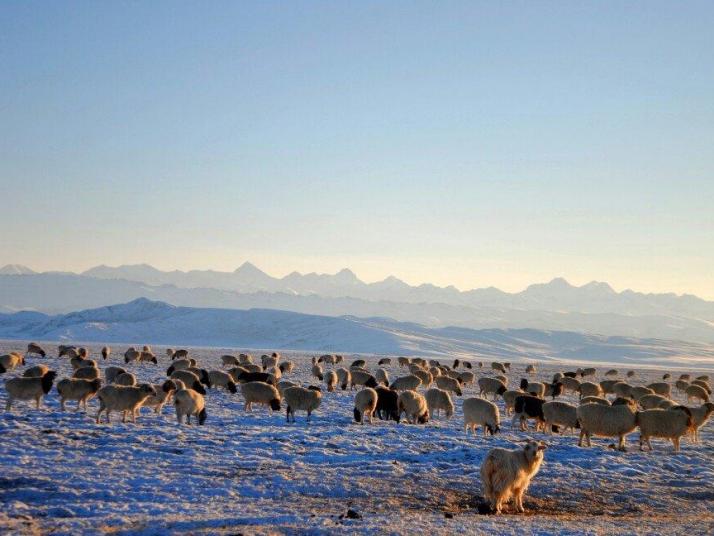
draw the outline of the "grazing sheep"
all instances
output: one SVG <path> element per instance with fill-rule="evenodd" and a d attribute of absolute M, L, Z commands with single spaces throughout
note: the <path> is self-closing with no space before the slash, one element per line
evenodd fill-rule
<path fill-rule="evenodd" d="M 679 404 L 669 399 L 665 399 L 667 400 L 663 400 L 659 405 L 658 408 L 663 409 L 669 409 Z M 656 395 L 659 396 L 661 395 Z"/>
<path fill-rule="evenodd" d="M 351 388 L 361 385 L 374 388 L 377 387 L 377 382 L 374 376 L 365 371 L 357 370 L 352 370 L 350 374 L 351 378 Z M 339 368 L 338 373 L 339 375 Z"/>
<path fill-rule="evenodd" d="M 141 362 L 150 362 L 154 364 L 158 364 L 158 361 L 155 355 L 150 351 L 149 351 L 144 350 L 139 353 L 138 361 Z"/>
<path fill-rule="evenodd" d="M 241 365 L 239 359 L 235 356 L 226 354 L 221 356 L 221 362 L 223 366 L 230 367 Z"/>
<path fill-rule="evenodd" d="M 237 366 L 228 370 L 228 372 L 231 376 L 234 382 L 238 383 L 238 378 L 241 374 L 250 372 L 247 369 L 241 366 Z"/>
<path fill-rule="evenodd" d="M 632 398 L 632 391 L 633 387 L 625 382 L 617 382 L 613 387 L 613 393 L 616 397 L 623 398 Z"/>
<path fill-rule="evenodd" d="M 378 386 L 374 389 L 377 393 L 378 397 L 376 409 L 376 414 L 380 420 L 393 420 L 398 423 L 400 419 L 400 414 L 398 408 L 398 393 L 395 391 L 383 386 Z"/>
<path fill-rule="evenodd" d="M 239 354 L 239 361 L 241 366 L 249 365 L 253 364 L 253 356 L 249 354 L 248 354 L 243 353 Z"/>
<path fill-rule="evenodd" d="M 503 395 L 507 390 L 506 384 L 499 380 L 494 378 L 483 377 L 478 379 L 478 385 L 480 390 L 479 395 L 486 398 L 488 394 L 493 394 L 493 400 L 496 400 L 497 395 Z"/>
<path fill-rule="evenodd" d="M 631 370 L 629 370 L 626 374 L 627 378 L 631 378 L 635 376 L 636 375 L 635 371 Z"/>
<path fill-rule="evenodd" d="M 408 367 L 411 362 L 410 358 L 406 357 L 398 357 L 398 365 L 401 367 Z"/>
<path fill-rule="evenodd" d="M 283 397 L 286 404 L 286 408 L 287 422 L 291 422 L 295 422 L 295 411 L 299 410 L 303 410 L 307 412 L 307 417 L 306 422 L 310 422 L 312 412 L 316 410 L 320 405 L 322 400 L 322 394 L 319 387 L 313 386 L 306 388 L 300 386 L 296 386 L 285 389 Z"/>
<path fill-rule="evenodd" d="M 83 367 L 74 371 L 72 378 L 92 380 L 96 379 L 100 377 L 100 370 L 95 367 Z"/>
<path fill-rule="evenodd" d="M 264 371 L 268 369 L 273 367 L 277 367 L 279 360 L 279 358 L 275 356 L 271 356 L 263 355 L 261 358 L 261 364 Z"/>
<path fill-rule="evenodd" d="M 561 372 L 557 372 L 553 375 L 552 382 L 556 382 L 561 381 L 567 376 Z"/>
<path fill-rule="evenodd" d="M 377 390 L 370 388 L 364 388 L 355 395 L 354 418 L 357 423 L 364 424 L 364 421 L 368 419 L 370 424 L 372 424 L 373 415 L 377 407 L 378 397 Z"/>
<path fill-rule="evenodd" d="M 422 387 L 428 388 L 433 383 L 434 379 L 433 375 L 429 372 L 425 370 L 415 370 L 412 374 L 420 379 Z"/>
<path fill-rule="evenodd" d="M 665 397 L 652 393 L 640 397 L 637 401 L 642 409 L 646 410 L 649 409 L 659 408 L 661 403 L 669 399 Z"/>
<path fill-rule="evenodd" d="M 689 381 L 690 381 L 691 377 L 690 374 L 688 374 L 684 373 L 686 374 L 681 374 L 679 378 L 680 380 Z"/>
<path fill-rule="evenodd" d="M 199 425 L 203 425 L 207 418 L 207 413 L 205 407 L 205 399 L 201 394 L 192 389 L 182 389 L 174 393 L 174 404 L 176 412 L 177 421 L 179 425 L 183 423 L 183 418 L 185 415 L 187 424 L 191 424 L 190 419 L 192 415 L 197 417 Z"/>
<path fill-rule="evenodd" d="M 689 385 L 690 385 L 688 381 L 684 380 L 678 380 L 674 383 L 676 388 L 680 393 L 684 393 Z"/>
<path fill-rule="evenodd" d="M 546 388 L 545 384 L 538 382 L 530 382 L 526 379 L 522 379 L 520 384 L 520 388 L 524 391 L 532 395 L 540 398 L 544 398 L 545 394 Z"/>
<path fill-rule="evenodd" d="M 211 387 L 211 384 L 207 369 L 202 369 L 195 367 L 190 367 L 184 370 L 191 372 L 197 376 L 202 384 L 209 388 Z"/>
<path fill-rule="evenodd" d="M 57 373 L 54 371 L 50 370 L 41 377 L 16 377 L 8 379 L 5 383 L 5 389 L 7 393 L 6 411 L 11 411 L 12 403 L 16 400 L 35 400 L 37 409 L 41 407 L 42 398 L 51 390 L 53 382 Z"/>
<path fill-rule="evenodd" d="M 662 380 L 665 381 L 671 378 L 671 374 L 670 373 L 666 373 L 662 376 Z"/>
<path fill-rule="evenodd" d="M 614 394 L 614 386 L 619 383 L 623 383 L 619 380 L 604 380 L 599 383 L 603 394 Z"/>
<path fill-rule="evenodd" d="M 187 387 L 194 390 L 200 394 L 205 396 L 206 392 L 198 377 L 193 373 L 187 370 L 179 370 L 174 372 L 170 375 L 170 379 L 175 380 L 181 380 Z"/>
<path fill-rule="evenodd" d="M 264 372 L 270 374 L 275 377 L 276 381 L 278 381 L 281 379 L 282 375 L 280 368 L 275 366 L 272 366 L 265 369 Z"/>
<path fill-rule="evenodd" d="M 24 367 L 25 363 L 24 357 L 12 351 L 11 353 L 0 356 L 0 374 L 13 370 L 17 367 L 23 365 Z"/>
<path fill-rule="evenodd" d="M 461 385 L 466 386 L 470 385 L 474 383 L 476 378 L 474 373 L 470 371 L 464 371 L 459 374 L 457 378 L 456 378 Z"/>
<path fill-rule="evenodd" d="M 363 359 L 356 359 L 358 360 L 354 360 L 350 366 L 350 368 L 365 368 L 366 366 L 366 361 Z"/>
<path fill-rule="evenodd" d="M 107 360 L 111 353 L 111 349 L 109 346 L 105 346 L 101 348 L 101 353 L 103 360 Z"/>
<path fill-rule="evenodd" d="M 582 405 L 590 403 L 594 403 L 604 405 L 611 405 L 609 401 L 606 398 L 593 396 L 588 396 L 580 399 L 580 405 Z"/>
<path fill-rule="evenodd" d="M 284 374 L 288 374 L 293 371 L 295 367 L 295 363 L 292 361 L 284 361 L 279 364 L 278 368 L 281 374 L 286 373 Z"/>
<path fill-rule="evenodd" d="M 503 375 L 496 375 L 495 378 L 506 386 L 508 386 L 508 384 L 509 382 L 507 377 Z"/>
<path fill-rule="evenodd" d="M 320 356 L 316 363 L 334 364 L 336 363 L 336 356 L 333 354 L 325 354 L 321 356 Z"/>
<path fill-rule="evenodd" d="M 96 395 L 100 403 L 100 407 L 96 417 L 96 423 L 100 424 L 100 418 L 102 411 L 106 412 L 106 422 L 110 424 L 110 415 L 112 411 L 122 411 L 122 422 L 126 422 L 127 413 L 130 413 L 132 417 L 132 422 L 136 423 L 136 411 L 144 402 L 148 397 L 156 394 L 155 388 L 149 384 L 142 384 L 137 386 L 110 385 L 100 388 Z"/>
<path fill-rule="evenodd" d="M 669 398 L 671 395 L 671 385 L 666 382 L 655 382 L 646 386 L 650 389 L 655 393 Z"/>
<path fill-rule="evenodd" d="M 709 383 L 703 380 L 697 379 L 696 379 L 691 382 L 691 385 L 697 385 L 705 389 L 710 396 L 712 393 L 712 389 L 709 384 Z"/>
<path fill-rule="evenodd" d="M 412 390 L 406 390 L 398 395 L 398 415 L 405 413 L 407 422 L 411 424 L 424 424 L 428 422 L 429 418 L 429 413 L 427 404 L 423 395 Z"/>
<path fill-rule="evenodd" d="M 421 379 L 413 374 L 408 375 L 399 377 L 394 380 L 390 386 L 392 390 L 398 391 L 402 391 L 409 390 L 416 391 L 421 384 Z"/>
<path fill-rule="evenodd" d="M 134 374 L 127 372 L 118 375 L 115 379 L 113 383 L 120 386 L 133 386 L 137 384 L 136 378 Z"/>
<path fill-rule="evenodd" d="M 45 365 L 42 364 L 30 367 L 23 372 L 23 377 L 41 377 L 49 371 L 49 367 Z"/>
<path fill-rule="evenodd" d="M 520 390 L 506 390 L 502 395 L 503 401 L 504 399 L 504 404 L 506 415 L 511 415 L 513 412 L 515 404 L 515 399 L 519 396 L 526 394 Z"/>
<path fill-rule="evenodd" d="M 328 392 L 334 392 L 336 387 L 338 383 L 338 376 L 336 372 L 332 370 L 328 370 L 324 375 L 324 381 L 326 385 Z"/>
<path fill-rule="evenodd" d="M 708 382 L 710 381 L 710 376 L 708 375 L 701 375 L 697 377 L 696 380 Z"/>
<path fill-rule="evenodd" d="M 97 361 L 90 359 L 86 359 L 80 356 L 70 358 L 70 363 L 73 369 L 76 370 L 80 368 L 87 367 L 98 367 Z"/>
<path fill-rule="evenodd" d="M 268 406 L 271 412 L 280 410 L 281 401 L 281 397 L 279 392 L 275 386 L 261 381 L 250 381 L 241 385 L 241 391 L 245 401 L 245 412 L 250 411 L 254 403 Z"/>
<path fill-rule="evenodd" d="M 504 365 L 498 362 L 492 362 L 491 365 L 492 370 L 505 374 L 507 373 L 506 368 Z"/>
<path fill-rule="evenodd" d="M 587 397 L 587 396 L 600 397 L 604 395 L 601 385 L 590 382 L 581 382 L 579 391 L 580 395 L 580 398 Z"/>
<path fill-rule="evenodd" d="M 544 428 L 546 433 L 553 430 L 555 426 L 562 426 L 565 430 L 569 428 L 574 430 L 580 427 L 578 423 L 577 414 L 577 407 L 568 403 L 557 401 L 543 403 Z"/>
<path fill-rule="evenodd" d="M 42 347 L 36 343 L 34 342 L 30 342 L 27 346 L 26 356 L 27 355 L 32 354 L 41 356 L 42 358 L 46 358 L 46 353 Z"/>
<path fill-rule="evenodd" d="M 444 376 L 440 376 L 436 378 L 435 383 L 438 388 L 455 393 L 458 397 L 463 395 L 460 382 L 456 379 L 450 377 Z"/>
<path fill-rule="evenodd" d="M 679 452 L 680 448 L 680 441 L 681 437 L 694 431 L 694 425 L 692 415 L 688 407 L 683 406 L 676 406 L 668 410 L 658 409 L 651 409 L 638 412 L 636 416 L 636 420 L 640 430 L 640 450 L 644 450 L 643 445 L 646 443 L 651 452 L 653 449 L 649 438 L 656 437 L 670 439 L 674 447 L 674 452 Z"/>
<path fill-rule="evenodd" d="M 127 364 L 131 362 L 139 360 L 141 353 L 142 352 L 138 351 L 135 347 L 130 347 L 125 351 L 124 356 L 125 363 Z"/>
<path fill-rule="evenodd" d="M 463 404 L 464 422 L 464 429 L 467 433 L 470 430 L 475 436 L 476 430 L 479 426 L 483 427 L 484 435 L 494 435 L 500 431 L 500 417 L 498 407 L 490 401 L 474 397 L 465 399 Z"/>
<path fill-rule="evenodd" d="M 690 385 L 686 388 L 685 392 L 688 402 L 691 403 L 694 401 L 699 401 L 699 403 L 704 403 L 709 402 L 709 395 L 706 390 L 702 387 L 698 385 Z"/>
<path fill-rule="evenodd" d="M 708 402 L 698 407 L 690 408 L 689 409 L 691 413 L 693 421 L 693 443 L 699 443 L 699 430 L 708 420 L 714 410 L 714 403 Z"/>
<path fill-rule="evenodd" d="M 463 366 L 468 369 L 472 369 L 473 367 L 472 363 L 465 361 L 463 361 Z"/>
<path fill-rule="evenodd" d="M 581 377 L 594 376 L 598 373 L 597 372 L 596 368 L 591 367 L 583 369 L 579 369 Z"/>
<path fill-rule="evenodd" d="M 180 359 L 175 360 L 167 370 L 166 374 L 169 376 L 175 371 L 180 370 L 184 370 L 193 367 L 197 364 L 195 360 L 190 358 Z"/>
<path fill-rule="evenodd" d="M 634 402 L 620 399 L 614 402 L 625 401 L 616 405 L 608 406 L 592 403 L 579 406 L 577 410 L 577 415 L 581 428 L 578 446 L 583 446 L 583 438 L 586 438 L 587 446 L 591 446 L 591 436 L 618 437 L 619 441 L 618 446 L 619 450 L 625 451 L 626 436 L 636 429 L 636 409 Z"/>
<path fill-rule="evenodd" d="M 347 389 L 348 386 L 351 386 L 351 371 L 345 368 L 339 368 L 335 371 L 338 378 L 338 383 L 343 391 Z"/>
<path fill-rule="evenodd" d="M 543 406 L 546 400 L 530 395 L 524 394 L 516 397 L 514 408 L 514 414 L 511 423 L 511 428 L 519 420 L 521 432 L 527 430 L 527 422 L 530 418 L 536 421 L 536 431 L 541 429 L 544 425 L 544 421 Z M 557 432 L 557 429 L 552 430 Z"/>
<path fill-rule="evenodd" d="M 383 384 L 381 385 L 389 386 L 390 381 L 388 373 L 384 368 L 378 368 L 375 372 L 375 378 L 378 384 Z"/>
<path fill-rule="evenodd" d="M 458 380 L 460 373 L 457 371 L 451 369 L 447 369 L 439 376 L 443 376 L 451 378 L 455 380 Z"/>
<path fill-rule="evenodd" d="M 290 387 L 300 386 L 298 383 L 290 381 L 284 380 L 282 381 L 281 381 L 277 384 L 277 388 L 282 398 L 284 390 Z"/>
<path fill-rule="evenodd" d="M 432 377 L 432 382 L 433 380 L 433 379 L 441 375 L 442 375 L 442 373 L 441 369 L 437 366 L 434 366 L 430 367 L 429 372 L 430 373 Z"/>
<path fill-rule="evenodd" d="M 311 372 L 312 376 L 316 377 L 319 381 L 323 381 L 323 370 L 321 366 L 316 362 L 316 358 L 312 357 L 312 365 Z"/>
<path fill-rule="evenodd" d="M 77 400 L 77 406 L 76 410 L 79 410 L 81 405 L 87 410 L 87 402 L 96 395 L 101 386 L 101 379 L 90 379 L 66 378 L 59 381 L 56 387 L 60 397 L 61 410 L 65 412 L 65 402 L 68 400 Z"/>
<path fill-rule="evenodd" d="M 618 371 L 615 369 L 609 369 L 605 374 L 605 376 L 614 377 L 618 376 Z"/>
<path fill-rule="evenodd" d="M 73 355 L 78 355 L 77 350 L 76 352 L 76 347 L 71 345 L 59 345 L 58 348 L 58 356 L 61 357 L 66 356 L 70 357 Z"/>
<path fill-rule="evenodd" d="M 547 447 L 541 442 L 529 441 L 523 449 L 511 450 L 500 448 L 494 448 L 489 451 L 485 458 L 480 471 L 484 496 L 496 514 L 501 514 L 504 504 L 513 498 L 516 510 L 521 513 L 525 512 L 523 505 L 523 498 L 533 477 L 537 474 L 543 461 L 543 452 Z"/>
<path fill-rule="evenodd" d="M 562 384 L 565 392 L 575 393 L 579 393 L 580 389 L 581 382 L 575 378 L 563 377 L 560 381 Z"/>
<path fill-rule="evenodd" d="M 241 364 L 240 366 L 245 369 L 249 372 L 254 373 L 263 372 L 263 370 L 261 366 L 254 364 Z"/>
<path fill-rule="evenodd" d="M 381 366 L 387 366 L 391 365 L 391 358 L 382 358 L 378 361 L 378 365 Z"/>
<path fill-rule="evenodd" d="M 164 406 L 171 398 L 174 393 L 180 389 L 184 389 L 186 388 L 184 384 L 178 380 L 169 380 L 164 381 L 162 385 L 153 384 L 156 394 L 148 397 L 143 403 L 141 407 L 146 407 L 154 409 L 155 414 L 161 415 Z M 137 408 L 138 411 L 141 408 Z"/>
<path fill-rule="evenodd" d="M 413 358 L 410 362 L 418 365 L 424 368 L 427 366 L 427 362 L 425 359 L 421 358 Z"/>
<path fill-rule="evenodd" d="M 454 404 L 448 391 L 438 388 L 431 388 L 426 391 L 424 395 L 429 410 L 429 414 L 434 417 L 442 410 L 443 410 L 447 419 L 451 418 L 453 416 L 455 409 Z"/>
<path fill-rule="evenodd" d="M 647 387 L 640 386 L 636 386 L 631 389 L 631 398 L 636 401 L 638 401 L 644 396 L 648 395 L 655 394 L 653 390 Z"/>
<path fill-rule="evenodd" d="M 536 366 L 532 364 L 530 364 L 526 366 L 525 372 L 529 374 L 535 374 L 536 372 Z"/>
<path fill-rule="evenodd" d="M 123 368 L 110 366 L 105 369 L 105 377 L 106 381 L 110 384 L 114 382 L 119 375 L 128 372 Z"/>
<path fill-rule="evenodd" d="M 217 370 L 212 370 L 208 372 L 209 381 L 211 387 L 221 387 L 227 390 L 231 393 L 236 393 L 237 391 L 236 383 L 234 381 L 231 375 L 223 371 Z"/>

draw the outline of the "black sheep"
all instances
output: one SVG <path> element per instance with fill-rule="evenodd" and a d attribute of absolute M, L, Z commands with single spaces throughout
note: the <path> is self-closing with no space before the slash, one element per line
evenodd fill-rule
<path fill-rule="evenodd" d="M 380 420 L 393 420 L 399 423 L 398 398 L 398 393 L 390 388 L 379 386 L 375 388 L 378 396 L 377 406 L 375 411 L 377 416 Z"/>

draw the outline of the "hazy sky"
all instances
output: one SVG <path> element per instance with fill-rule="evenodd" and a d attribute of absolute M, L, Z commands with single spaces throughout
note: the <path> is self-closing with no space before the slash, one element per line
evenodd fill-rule
<path fill-rule="evenodd" d="M 0 197 L 4 216 L 0 229 L 0 263 L 24 263 L 36 269 L 84 269 L 93 265 L 147 262 L 164 269 L 210 268 L 230 270 L 248 259 L 275 276 L 294 270 L 332 272 L 348 265 L 368 282 L 393 274 L 413 283 L 430 282 L 468 288 L 493 285 L 510 291 L 560 275 L 576 283 L 606 279 L 617 289 L 690 292 L 714 298 L 714 2 L 701 2 L 275 2 L 130 2 L 23 2 L 0 3 Z"/>

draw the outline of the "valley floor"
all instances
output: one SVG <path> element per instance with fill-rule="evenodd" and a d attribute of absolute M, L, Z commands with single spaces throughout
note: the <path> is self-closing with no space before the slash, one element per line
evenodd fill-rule
<path fill-rule="evenodd" d="M 144 409 L 137 424 L 121 424 L 115 413 L 112 425 L 94 423 L 98 403 L 92 400 L 89 413 L 61 410 L 54 388 L 39 411 L 24 402 L 4 413 L 4 382 L 14 371 L 0 377 L 0 533 L 103 534 L 282 534 L 332 534 L 336 532 L 386 534 L 453 533 L 544 534 L 714 534 L 714 424 L 705 425 L 700 445 L 684 441 L 681 453 L 674 454 L 670 443 L 654 439 L 654 453 L 637 450 L 637 433 L 631 434 L 626 454 L 608 449 L 611 440 L 593 439 L 594 448 L 578 448 L 576 435 L 546 436 L 530 432 L 549 444 L 544 464 L 526 496 L 526 515 L 480 515 L 479 467 L 488 449 L 495 446 L 513 447 L 528 435 L 511 428 L 502 411 L 503 432 L 495 437 L 469 436 L 463 431 L 462 400 L 477 393 L 473 386 L 457 401 L 456 415 L 448 421 L 438 417 L 425 426 L 378 422 L 363 427 L 352 422 L 353 392 L 324 393 L 323 403 L 308 426 L 302 413 L 295 424 L 286 424 L 284 413 L 271 414 L 261 407 L 245 414 L 241 395 L 212 390 L 207 396 L 208 419 L 205 426 L 177 426 L 172 406 L 159 417 Z M 163 348 L 155 347 L 160 366 L 148 364 L 130 366 L 142 381 L 162 381 L 168 362 Z M 234 349 L 196 349 L 191 352 L 205 368 L 220 368 L 220 354 L 239 352 Z M 309 355 L 285 352 L 283 357 L 296 361 L 298 369 L 286 378 L 310 384 Z M 42 362 L 59 371 L 59 378 L 72 374 L 66 359 L 29 357 L 28 365 Z M 637 369 L 636 381 L 644 383 L 661 378 L 662 370 Z M 539 366 L 538 380 L 549 378 L 562 364 Z M 0 342 L 0 353 L 25 349 L 20 341 Z M 514 363 L 511 384 L 524 377 L 525 363 Z M 395 362 L 389 369 L 392 378 L 405 373 Z M 359 519 L 341 518 L 350 508 L 360 515 Z M 119 355 L 113 355 L 106 364 L 123 365 Z M 376 368 L 377 358 L 367 357 L 369 368 Z M 100 345 L 89 345 L 95 359 Z"/>

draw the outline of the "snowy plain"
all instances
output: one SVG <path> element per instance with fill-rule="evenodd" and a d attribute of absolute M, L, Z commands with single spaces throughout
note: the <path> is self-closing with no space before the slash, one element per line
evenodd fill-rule
<path fill-rule="evenodd" d="M 167 406 L 160 417 L 145 408 L 136 424 L 122 424 L 115 413 L 112 424 L 94 424 L 98 402 L 90 402 L 89 414 L 74 410 L 72 402 L 62 413 L 54 387 L 40 410 L 21 402 L 0 417 L 0 533 L 116 534 L 333 534 L 339 532 L 374 534 L 556 534 L 710 534 L 714 532 L 714 424 L 705 425 L 699 445 L 685 439 L 681 453 L 673 454 L 671 443 L 654 439 L 654 453 L 637 450 L 637 432 L 630 435 L 626 454 L 609 449 L 610 439 L 593 439 L 593 448 L 578 448 L 576 435 L 549 436 L 512 430 L 499 400 L 503 422 L 502 433 L 494 437 L 472 436 L 463 432 L 462 399 L 476 395 L 476 388 L 468 387 L 462 397 L 455 397 L 456 413 L 450 420 L 435 418 L 426 427 L 378 421 L 362 426 L 352 422 L 353 391 L 323 392 L 323 402 L 308 426 L 302 413 L 295 424 L 286 424 L 284 412 L 271 414 L 261 407 L 245 414 L 240 393 L 211 390 L 207 396 L 208 420 L 204 426 L 177 426 L 172 406 Z M 496 446 L 514 448 L 528 436 L 548 442 L 544 465 L 526 494 L 526 514 L 496 516 L 479 514 L 479 466 L 489 448 Z M 160 363 L 127 365 L 143 381 L 161 382 L 170 363 L 163 347 L 153 346 Z M 297 368 L 285 378 L 311 385 L 310 353 L 285 351 L 282 358 L 296 361 Z M 205 369 L 220 368 L 220 355 L 245 351 L 238 348 L 191 348 L 191 353 Z M 66 358 L 57 358 L 56 343 L 44 343 L 48 358 L 28 357 L 27 366 L 45 362 L 63 378 L 72 374 Z M 659 380 L 666 369 L 636 368 L 635 384 Z M 535 379 L 545 380 L 558 370 L 569 370 L 568 364 L 540 362 Z M 113 344 L 114 354 L 99 366 L 123 365 L 124 345 Z M 25 349 L 27 341 L 0 341 L 0 353 Z M 509 377 L 512 386 L 524 376 L 525 360 L 514 364 Z M 20 369 L 0 376 L 0 402 L 4 409 L 4 380 L 20 373 Z M 405 373 L 395 361 L 388 369 L 392 378 Z M 339 518 L 350 508 L 362 515 L 360 519 Z M 102 344 L 86 344 L 97 360 Z M 365 355 L 369 367 L 375 370 L 378 356 Z M 477 375 L 492 375 L 486 365 Z M 348 365 L 358 355 L 344 355 Z M 607 368 L 598 367 L 598 380 Z"/>

